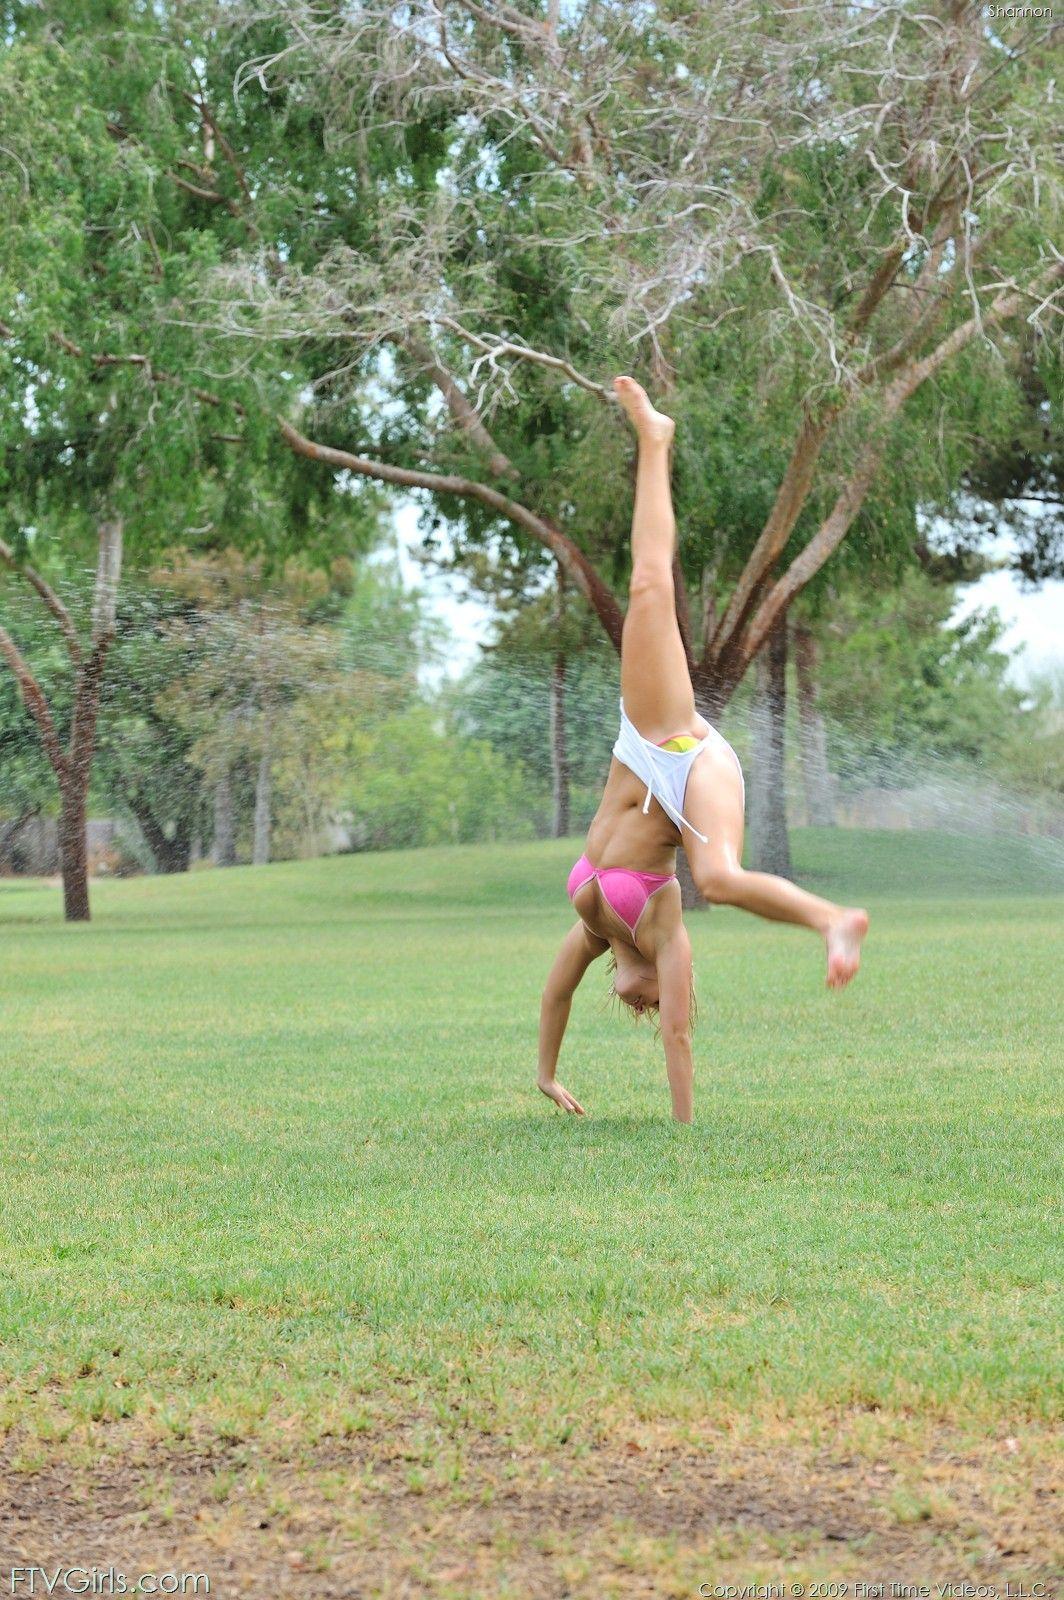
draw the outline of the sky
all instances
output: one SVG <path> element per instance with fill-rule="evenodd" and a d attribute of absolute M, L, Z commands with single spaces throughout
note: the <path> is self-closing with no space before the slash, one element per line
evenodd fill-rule
<path fill-rule="evenodd" d="M 956 621 L 978 609 L 996 608 L 1006 625 L 1001 648 L 1017 653 L 1010 673 L 1020 686 L 1055 665 L 1064 667 L 1064 581 L 1049 582 L 1032 591 L 1021 587 L 1012 572 L 997 569 L 962 589 L 952 618 Z M 447 675 L 457 676 L 476 659 L 480 645 L 488 641 L 491 630 L 491 609 L 482 602 L 467 595 L 464 583 L 445 574 L 429 574 L 413 552 L 419 538 L 417 506 L 406 502 L 397 508 L 395 523 L 400 564 L 405 581 L 423 590 L 431 613 L 446 626 L 451 636 L 446 665 Z"/>
<path fill-rule="evenodd" d="M 444 674 L 458 677 L 477 657 L 481 644 L 489 642 L 492 616 L 490 608 L 480 600 L 467 597 L 465 583 L 446 574 L 430 574 L 413 552 L 419 541 L 418 506 L 406 501 L 396 508 L 395 527 L 400 569 L 405 583 L 423 590 L 430 613 L 446 627 L 451 637 Z"/>
<path fill-rule="evenodd" d="M 1064 581 L 1050 581 L 1034 590 L 1022 589 L 1011 572 L 1002 570 L 988 573 L 962 591 L 953 616 L 956 621 L 978 609 L 996 608 L 1008 627 L 1001 643 L 1002 649 L 1019 651 L 1011 670 L 1011 676 L 1021 685 L 1029 684 L 1031 677 L 1055 666 L 1064 666 Z"/>

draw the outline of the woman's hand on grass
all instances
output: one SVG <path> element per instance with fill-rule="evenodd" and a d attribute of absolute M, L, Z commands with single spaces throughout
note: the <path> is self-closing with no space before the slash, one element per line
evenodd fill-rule
<path fill-rule="evenodd" d="M 572 1114 L 585 1115 L 584 1109 L 571 1093 L 564 1088 L 557 1080 L 537 1078 L 538 1089 L 563 1110 Z"/>

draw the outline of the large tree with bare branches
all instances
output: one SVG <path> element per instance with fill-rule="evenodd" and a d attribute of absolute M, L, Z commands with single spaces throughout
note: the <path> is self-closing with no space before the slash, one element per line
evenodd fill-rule
<path fill-rule="evenodd" d="M 962 469 L 989 407 L 1008 413 L 1017 330 L 1042 341 L 1058 332 L 1064 263 L 1053 242 L 1061 211 L 1051 21 L 988 22 L 981 7 L 962 3 L 708 7 L 679 0 L 642 6 L 623 0 L 368 0 L 340 9 L 294 0 L 248 0 L 222 54 L 239 56 L 238 103 L 318 118 L 331 194 L 303 197 L 304 228 L 281 249 L 251 242 L 187 314 L 217 348 L 219 334 L 314 352 L 315 405 L 280 422 L 291 448 L 335 468 L 427 495 L 470 541 L 508 540 L 543 551 L 579 589 L 616 645 L 622 622 L 618 477 L 627 446 L 607 388 L 611 372 L 633 368 L 699 419 L 680 449 L 679 490 L 688 507 L 678 608 L 699 695 L 719 709 L 792 603 L 857 527 L 874 525 L 898 481 L 944 493 Z"/>

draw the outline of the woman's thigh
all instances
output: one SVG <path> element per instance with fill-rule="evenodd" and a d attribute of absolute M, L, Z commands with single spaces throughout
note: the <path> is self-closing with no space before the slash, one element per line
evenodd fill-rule
<path fill-rule="evenodd" d="M 697 881 L 701 871 L 708 872 L 723 865 L 735 865 L 741 862 L 744 833 L 744 799 L 742 778 L 735 758 L 727 746 L 714 740 L 693 764 L 685 796 L 685 816 L 706 838 L 706 844 L 684 830 L 684 845 L 693 874 Z"/>
<path fill-rule="evenodd" d="M 623 627 L 621 659 L 621 691 L 627 713 L 642 736 L 652 740 L 664 740 L 675 734 L 695 731 L 697 717 L 689 670 L 677 622 L 671 587 L 661 584 L 633 591 Z"/>

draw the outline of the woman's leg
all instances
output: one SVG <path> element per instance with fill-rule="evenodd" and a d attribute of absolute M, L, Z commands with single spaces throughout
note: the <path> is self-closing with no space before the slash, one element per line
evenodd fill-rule
<path fill-rule="evenodd" d="M 674 426 L 671 420 L 654 411 L 643 389 L 630 378 L 615 379 L 616 393 L 636 431 L 638 442 L 637 470 L 632 529 L 632 569 L 621 653 L 621 690 L 628 715 L 643 736 L 656 741 L 693 730 L 697 721 L 692 685 L 676 618 L 673 576 L 675 521 L 671 497 L 669 452 Z"/>
<path fill-rule="evenodd" d="M 695 882 L 708 901 L 736 906 L 768 919 L 804 925 L 818 932 L 826 941 L 828 964 L 827 983 L 834 988 L 842 988 L 855 974 L 859 966 L 861 942 L 868 928 L 868 916 L 862 909 L 842 907 L 813 895 L 779 876 L 744 870 L 741 864 L 744 823 L 741 779 L 734 760 L 728 749 L 709 747 L 692 766 L 685 799 L 686 813 L 707 839 L 705 843 L 685 832 L 684 843 Z"/>
<path fill-rule="evenodd" d="M 669 452 L 674 424 L 653 409 L 643 389 L 630 378 L 617 378 L 614 388 L 638 435 L 638 461 L 632 531 L 632 569 L 629 604 L 622 637 L 621 687 L 627 713 L 644 737 L 657 741 L 701 726 L 676 616 L 673 577 L 675 522 L 670 489 Z M 839 907 L 777 876 L 744 870 L 741 864 L 744 825 L 742 780 L 730 751 L 710 746 L 693 765 L 685 796 L 686 813 L 707 839 L 707 844 L 686 833 L 684 843 L 696 884 L 709 901 L 737 906 L 769 919 L 805 925 L 824 936 L 828 958 L 828 985 L 840 989 L 856 974 L 868 918 L 863 909 Z"/>

